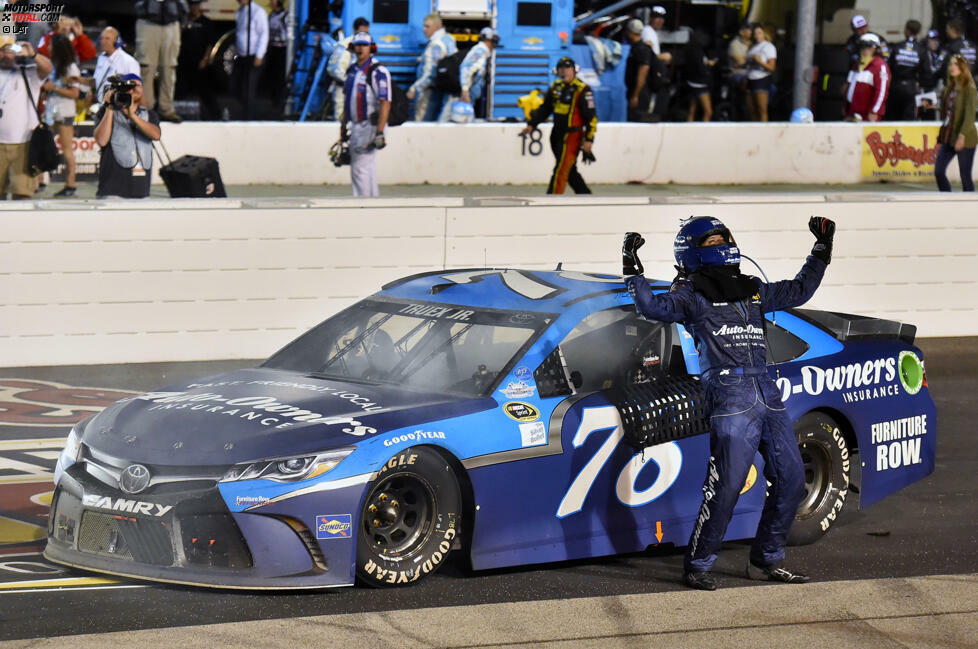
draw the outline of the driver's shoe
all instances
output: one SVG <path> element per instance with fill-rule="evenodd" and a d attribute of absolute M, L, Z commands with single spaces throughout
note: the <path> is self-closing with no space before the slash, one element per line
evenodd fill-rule
<path fill-rule="evenodd" d="M 793 584 L 802 583 L 806 583 L 810 581 L 810 577 L 804 574 L 787 570 L 780 565 L 766 566 L 759 566 L 748 560 L 746 573 L 748 578 L 753 580 L 770 581 Z"/>

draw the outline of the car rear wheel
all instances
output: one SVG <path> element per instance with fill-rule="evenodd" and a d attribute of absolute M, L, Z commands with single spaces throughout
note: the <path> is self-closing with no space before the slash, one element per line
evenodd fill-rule
<path fill-rule="evenodd" d="M 360 515 L 357 545 L 357 575 L 362 584 L 378 587 L 410 584 L 438 569 L 457 540 L 460 530 L 462 499 L 452 466 L 436 451 L 420 447 L 406 449 L 389 459 L 369 488 Z"/>
<path fill-rule="evenodd" d="M 799 506 L 794 523 L 789 533 L 788 543 L 794 545 L 809 544 L 824 536 L 838 520 L 848 496 L 851 471 L 851 465 L 848 444 L 836 421 L 824 413 L 810 412 L 799 419 L 795 426 L 795 430 L 804 467 L 805 481 L 805 494 Z"/>

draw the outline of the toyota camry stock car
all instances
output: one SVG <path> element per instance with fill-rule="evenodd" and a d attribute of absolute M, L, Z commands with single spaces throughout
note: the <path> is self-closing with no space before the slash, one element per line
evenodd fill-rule
<path fill-rule="evenodd" d="M 313 328 L 254 369 L 234 371 L 123 399 L 73 429 L 58 462 L 46 557 L 57 563 L 112 574 L 195 585 L 268 589 L 411 583 L 432 573 L 456 548 L 467 554 L 475 570 L 639 551 L 656 544 L 686 544 L 700 503 L 708 456 L 708 426 L 694 342 L 684 328 L 639 318 L 620 277 L 581 273 L 483 269 L 433 272 L 398 280 Z M 795 427 L 805 466 L 806 490 L 790 541 L 810 543 L 830 530 L 850 498 L 850 482 L 861 464 L 860 505 L 867 505 L 933 472 L 937 416 L 912 326 L 885 320 L 803 309 L 768 314 L 769 365 Z M 737 504 L 726 538 L 749 538 L 754 534 L 766 492 L 762 459 L 758 454 Z"/>

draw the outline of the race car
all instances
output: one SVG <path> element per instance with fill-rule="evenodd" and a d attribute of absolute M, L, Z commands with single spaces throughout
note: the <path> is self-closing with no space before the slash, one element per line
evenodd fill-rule
<path fill-rule="evenodd" d="M 563 270 L 472 269 L 429 272 L 395 281 L 311 329 L 256 368 L 233 371 L 122 399 L 73 429 L 59 458 L 45 556 L 58 564 L 141 579 L 224 588 L 281 589 L 410 584 L 434 572 L 454 549 L 465 553 L 476 570 L 642 551 L 652 545 L 686 545 L 700 504 L 710 444 L 696 348 L 684 327 L 639 318 L 621 277 Z M 769 366 L 795 428 L 806 470 L 806 492 L 790 537 L 792 543 L 812 543 L 830 530 L 851 498 L 850 480 L 860 479 L 860 505 L 868 505 L 933 472 L 936 446 L 936 411 L 913 326 L 885 320 L 814 310 L 796 309 L 766 314 Z M 757 454 L 725 538 L 748 539 L 754 535 L 766 492 L 762 458 Z"/>

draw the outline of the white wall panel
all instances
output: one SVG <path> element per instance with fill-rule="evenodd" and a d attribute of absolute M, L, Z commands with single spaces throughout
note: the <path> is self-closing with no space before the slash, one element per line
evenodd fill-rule
<path fill-rule="evenodd" d="M 978 335 L 978 202 L 972 197 L 929 194 L 872 196 L 839 193 L 771 196 L 674 197 L 668 202 L 562 197 L 471 200 L 413 199 L 404 207 L 386 198 L 383 207 L 360 208 L 354 201 L 319 202 L 279 200 L 234 204 L 226 201 L 140 202 L 138 210 L 8 209 L 0 209 L 0 366 L 263 357 L 335 312 L 396 278 L 432 269 L 497 265 L 547 270 L 562 261 L 565 269 L 619 273 L 619 247 L 623 231 L 640 230 L 648 241 L 641 254 L 649 277 L 673 278 L 672 241 L 681 216 L 710 213 L 726 220 L 744 251 L 760 262 L 771 281 L 793 276 L 813 243 L 806 223 L 810 214 L 826 215 L 838 222 L 834 261 L 810 306 L 897 319 L 917 324 L 921 336 Z"/>

